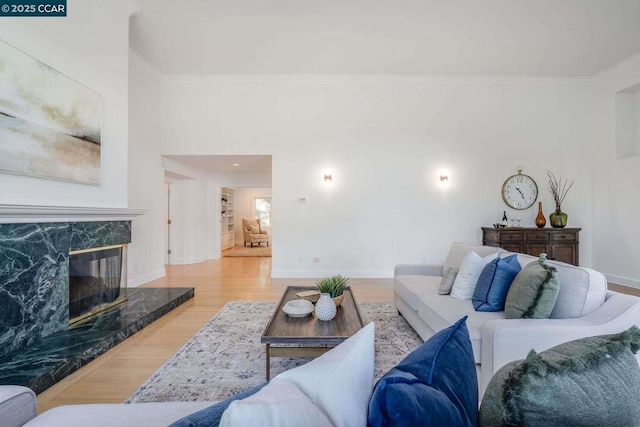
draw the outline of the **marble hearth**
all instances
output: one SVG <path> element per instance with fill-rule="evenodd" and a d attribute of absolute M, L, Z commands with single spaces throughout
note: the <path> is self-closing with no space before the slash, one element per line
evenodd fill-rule
<path fill-rule="evenodd" d="M 72 328 L 49 335 L 25 350 L 0 359 L 0 384 L 10 384 L 28 386 L 38 394 L 53 385 L 162 316 L 195 296 L 193 288 L 134 288 L 129 290 L 128 301 L 96 315 Z"/>

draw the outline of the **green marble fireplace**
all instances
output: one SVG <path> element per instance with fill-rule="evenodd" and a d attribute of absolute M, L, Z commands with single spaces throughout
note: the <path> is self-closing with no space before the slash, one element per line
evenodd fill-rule
<path fill-rule="evenodd" d="M 0 224 L 0 357 L 26 349 L 31 345 L 46 337 L 69 327 L 69 252 L 131 243 L 131 221 L 93 221 L 91 222 L 75 222 Z"/>

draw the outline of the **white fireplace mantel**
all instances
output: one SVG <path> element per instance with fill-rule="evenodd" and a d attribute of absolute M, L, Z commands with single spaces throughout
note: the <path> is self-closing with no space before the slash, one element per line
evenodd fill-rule
<path fill-rule="evenodd" d="M 11 223 L 33 223 L 56 222 L 76 222 L 99 221 L 128 221 L 147 212 L 147 209 L 133 208 L 109 208 L 87 207 L 55 206 L 15 205 L 0 204 L 0 223 L 8 224 Z"/>

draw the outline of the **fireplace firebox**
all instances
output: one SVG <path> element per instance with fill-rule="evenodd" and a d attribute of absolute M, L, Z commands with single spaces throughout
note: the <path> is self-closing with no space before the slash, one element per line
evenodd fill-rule
<path fill-rule="evenodd" d="M 126 244 L 73 251 L 69 253 L 69 325 L 77 323 L 93 315 L 123 302 L 127 301 L 126 254 Z"/>

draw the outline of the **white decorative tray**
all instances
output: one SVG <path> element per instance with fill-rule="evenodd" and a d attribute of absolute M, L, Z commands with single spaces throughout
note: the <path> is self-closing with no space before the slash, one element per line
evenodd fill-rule
<path fill-rule="evenodd" d="M 291 300 L 284 305 L 282 309 L 288 316 L 293 317 L 304 317 L 310 315 L 314 311 L 314 307 L 312 303 L 306 300 Z"/>

